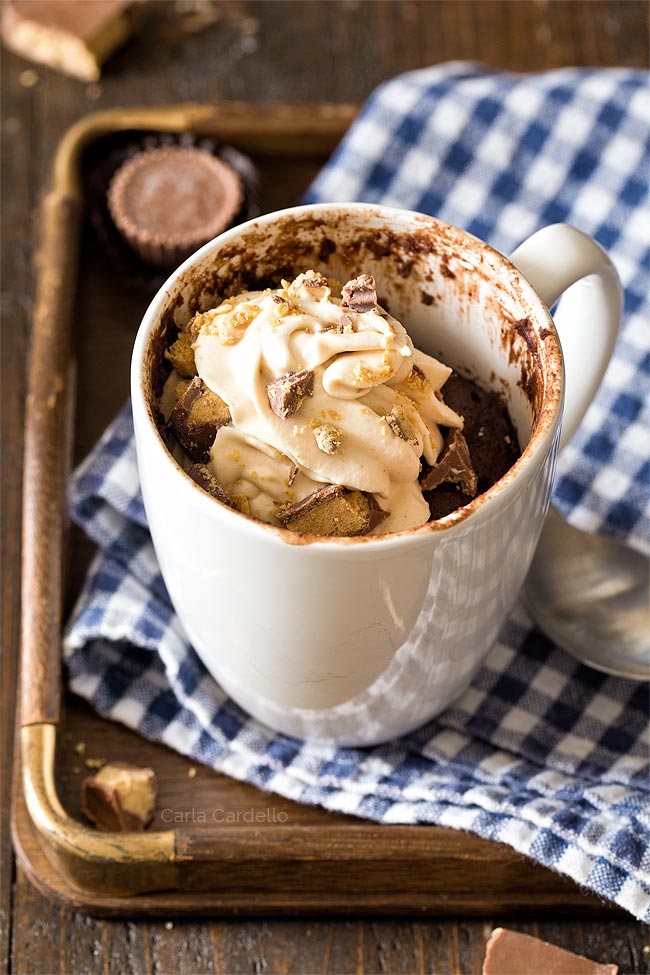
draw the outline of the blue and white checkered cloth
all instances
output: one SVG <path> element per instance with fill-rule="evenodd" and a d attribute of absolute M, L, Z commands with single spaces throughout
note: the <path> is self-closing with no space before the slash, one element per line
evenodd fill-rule
<path fill-rule="evenodd" d="M 647 686 L 608 676 L 577 663 L 533 628 L 523 606 L 518 605 L 473 685 L 436 721 L 391 744 L 364 750 L 312 745 L 274 733 L 249 718 L 216 686 L 190 647 L 169 602 L 148 533 L 139 489 L 130 413 L 127 406 L 76 473 L 71 486 L 72 515 L 100 547 L 64 638 L 71 689 L 90 701 L 99 712 L 216 769 L 292 799 L 387 823 L 436 823 L 468 830 L 507 844 L 650 921 L 650 800 Z M 403 75 L 378 89 L 309 193 L 308 200 L 382 202 L 427 212 L 471 231 L 506 253 L 542 225 L 565 220 L 594 236 L 614 258 L 626 291 L 624 328 L 606 379 L 578 434 L 563 454 L 553 500 L 577 526 L 612 534 L 647 552 L 649 539 L 647 500 L 650 441 L 643 397 L 650 363 L 647 312 L 650 215 L 647 208 L 650 109 L 646 74 L 630 70 L 563 70 L 529 76 L 494 74 L 474 64 L 454 63 Z"/>

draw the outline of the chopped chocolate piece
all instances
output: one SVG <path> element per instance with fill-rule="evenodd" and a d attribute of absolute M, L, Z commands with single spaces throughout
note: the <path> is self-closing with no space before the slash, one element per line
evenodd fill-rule
<path fill-rule="evenodd" d="M 287 299 L 277 294 L 273 294 L 271 297 L 273 302 L 277 304 L 288 304 Z"/>
<path fill-rule="evenodd" d="M 390 413 L 386 416 L 386 420 L 393 433 L 413 446 L 417 446 L 419 442 L 417 431 L 415 427 L 402 409 L 398 406 L 394 406 Z"/>
<path fill-rule="evenodd" d="M 192 344 L 192 338 L 188 332 L 180 332 L 176 340 L 169 348 L 165 350 L 165 356 L 180 375 L 185 378 L 191 378 L 195 376 L 197 372 Z"/>
<path fill-rule="evenodd" d="M 338 334 L 342 334 L 346 331 L 349 332 L 353 331 L 353 322 L 349 315 L 342 313 L 339 318 L 338 322 L 330 322 L 323 326 L 322 331 L 331 332 Z"/>
<path fill-rule="evenodd" d="M 306 397 L 313 395 L 314 373 L 308 369 L 297 372 L 285 374 L 267 385 L 267 391 L 270 407 L 274 414 L 283 419 L 287 419 L 297 411 Z"/>
<path fill-rule="evenodd" d="M 219 428 L 231 422 L 231 416 L 227 406 L 221 398 L 207 387 L 200 378 L 196 376 L 180 398 L 171 413 L 168 422 L 177 439 L 193 460 L 204 464 L 209 458 L 209 453 Z"/>
<path fill-rule="evenodd" d="M 210 468 L 203 464 L 194 464 L 187 471 L 188 475 L 202 488 L 213 497 L 227 505 L 231 505 L 231 498 L 219 482 Z"/>
<path fill-rule="evenodd" d="M 495 391 L 483 389 L 478 383 L 466 379 L 454 373 L 443 386 L 442 393 L 445 403 L 464 419 L 463 432 L 478 479 L 478 493 L 484 493 L 512 467 L 520 455 L 517 437 L 503 400 Z M 504 436 L 510 436 L 512 443 L 508 445 Z"/>
<path fill-rule="evenodd" d="M 128 39 L 132 32 L 132 23 L 127 9 L 133 4 L 127 0 L 47 0 L 7 0 L 3 5 L 2 34 L 5 44 L 19 55 L 48 66 L 86 82 L 97 82 L 103 62 Z"/>
<path fill-rule="evenodd" d="M 473 498 L 477 492 L 477 477 L 473 467 L 466 440 L 460 430 L 454 429 L 447 436 L 441 457 L 438 461 L 425 475 L 421 482 L 422 490 L 432 490 L 443 483 L 458 484 L 463 492 Z"/>
<path fill-rule="evenodd" d="M 481 975 L 600 975 L 618 975 L 618 965 L 598 963 L 531 936 L 497 927 L 492 933 L 486 947 L 486 953 Z"/>
<path fill-rule="evenodd" d="M 285 527 L 291 530 L 315 535 L 344 537 L 358 535 L 367 533 L 375 516 L 374 509 L 371 516 L 371 507 L 368 496 L 357 490 L 351 491 L 339 485 L 329 485 L 320 489 L 293 505 L 281 511 L 278 516 Z"/>
<path fill-rule="evenodd" d="M 96 775 L 86 778 L 82 784 L 82 811 L 101 831 L 110 832 L 142 831 L 152 821 L 157 795 L 157 781 L 154 771 L 150 768 L 143 768 L 129 763 L 117 761 L 106 764 Z"/>
<path fill-rule="evenodd" d="M 329 283 L 326 277 L 315 272 L 306 272 L 304 276 L 302 276 L 301 283 L 304 286 L 308 288 L 329 288 Z"/>
<path fill-rule="evenodd" d="M 381 508 L 373 495 L 366 493 L 365 496 L 369 505 L 369 523 L 367 533 L 373 532 L 376 527 L 388 517 L 389 513 Z"/>
<path fill-rule="evenodd" d="M 356 278 L 348 281 L 342 290 L 342 299 L 341 306 L 352 310 L 362 314 L 376 309 L 377 305 L 377 297 L 375 280 L 372 275 L 362 274 Z"/>
<path fill-rule="evenodd" d="M 336 453 L 341 443 L 342 435 L 340 431 L 330 424 L 325 423 L 314 428 L 314 435 L 318 448 L 323 452 L 327 454 L 332 454 Z"/>
<path fill-rule="evenodd" d="M 294 281 L 289 285 L 289 292 L 294 295 L 300 295 L 302 291 L 302 297 L 313 297 L 317 302 L 321 300 L 329 294 L 329 282 L 323 275 L 312 270 L 309 270 L 298 275 Z"/>
<path fill-rule="evenodd" d="M 295 480 L 295 479 L 299 472 L 298 466 L 292 463 L 288 476 L 287 483 L 290 488 Z"/>

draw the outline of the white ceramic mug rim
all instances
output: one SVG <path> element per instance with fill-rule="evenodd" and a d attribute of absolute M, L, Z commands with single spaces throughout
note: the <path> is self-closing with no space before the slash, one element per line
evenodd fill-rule
<path fill-rule="evenodd" d="M 549 450 L 559 426 L 564 393 L 564 373 L 561 347 L 551 315 L 530 283 L 506 257 L 486 243 L 468 232 L 430 216 L 406 209 L 367 203 L 319 203 L 287 208 L 262 215 L 230 229 L 205 244 L 173 271 L 150 302 L 136 335 L 131 362 L 131 393 L 133 410 L 141 412 L 145 419 L 147 434 L 165 455 L 171 471 L 200 496 L 207 517 L 213 517 L 218 510 L 224 517 L 238 518 L 242 530 L 261 531 L 286 543 L 344 549 L 351 545 L 384 546 L 407 540 L 420 540 L 432 534 L 450 529 L 498 498 L 505 499 L 540 454 Z M 545 377 L 542 402 L 528 443 L 515 463 L 502 478 L 468 504 L 444 517 L 401 532 L 340 538 L 299 534 L 244 515 L 213 498 L 195 483 L 172 456 L 160 435 L 142 377 L 143 366 L 151 335 L 159 323 L 161 312 L 177 279 L 213 253 L 253 228 L 258 229 L 286 217 L 327 213 L 341 209 L 363 212 L 379 217 L 415 216 L 424 224 L 433 225 L 466 240 L 473 241 L 492 257 L 494 264 L 515 281 L 527 306 L 526 315 L 532 317 L 537 326 L 546 330 L 546 339 L 538 344 L 550 373 L 560 380 L 553 384 Z"/>

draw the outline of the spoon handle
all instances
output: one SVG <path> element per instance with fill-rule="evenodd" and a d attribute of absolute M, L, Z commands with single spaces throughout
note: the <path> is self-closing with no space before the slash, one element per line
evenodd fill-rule
<path fill-rule="evenodd" d="M 602 380 L 611 357 L 619 330 L 623 304 L 622 287 L 615 267 L 603 249 L 593 239 L 570 225 L 556 224 L 540 229 L 516 249 L 510 259 L 525 276 L 545 303 L 550 308 L 560 299 L 553 318 L 562 345 L 565 373 L 565 398 L 560 449 L 571 439 L 581 422 Z"/>

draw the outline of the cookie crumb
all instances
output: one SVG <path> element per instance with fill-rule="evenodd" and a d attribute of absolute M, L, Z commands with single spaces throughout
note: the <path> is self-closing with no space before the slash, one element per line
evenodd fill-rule
<path fill-rule="evenodd" d="M 92 758 L 88 758 L 83 761 L 86 767 L 91 770 L 97 770 L 102 768 L 106 763 L 106 759 Z"/>
<path fill-rule="evenodd" d="M 39 82 L 40 78 L 37 72 L 31 69 L 26 69 L 19 74 L 19 81 L 22 87 L 30 89 L 35 87 Z"/>

